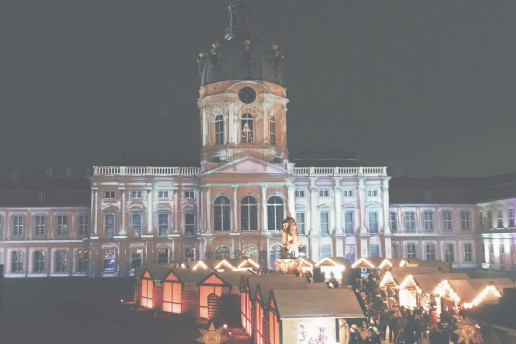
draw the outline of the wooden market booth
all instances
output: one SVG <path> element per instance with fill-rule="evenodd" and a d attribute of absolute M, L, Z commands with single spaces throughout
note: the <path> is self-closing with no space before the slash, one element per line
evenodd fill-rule
<path fill-rule="evenodd" d="M 332 274 L 338 280 L 340 284 L 350 284 L 351 282 L 352 264 L 347 260 L 341 257 L 326 257 L 321 260 L 315 264 L 315 267 L 319 268 L 326 282 L 330 280 Z"/>

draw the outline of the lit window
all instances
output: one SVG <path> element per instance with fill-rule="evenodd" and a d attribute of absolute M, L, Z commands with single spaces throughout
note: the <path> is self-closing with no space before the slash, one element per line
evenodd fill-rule
<path fill-rule="evenodd" d="M 11 272 L 14 273 L 19 273 L 23 272 L 23 252 L 21 251 L 12 251 L 11 258 Z"/>
<path fill-rule="evenodd" d="M 161 199 L 168 199 L 169 197 L 169 191 L 167 190 L 158 190 L 158 198 Z"/>
<path fill-rule="evenodd" d="M 462 230 L 469 230 L 471 229 L 470 224 L 470 215 L 469 211 L 461 211 L 461 226 Z"/>
<path fill-rule="evenodd" d="M 105 237 L 112 238 L 114 236 L 115 224 L 115 215 L 113 214 L 104 214 L 104 235 Z"/>
<path fill-rule="evenodd" d="M 433 212 L 430 212 L 428 211 L 423 213 L 424 221 L 424 230 L 428 232 L 430 232 L 434 230 L 434 223 Z"/>
<path fill-rule="evenodd" d="M 221 115 L 217 115 L 215 118 L 215 143 L 218 144 L 223 144 L 224 142 L 224 131 L 223 116 Z"/>
<path fill-rule="evenodd" d="M 158 214 L 158 225 L 159 235 L 160 237 L 164 237 L 168 236 L 169 228 L 169 218 L 168 214 Z"/>
<path fill-rule="evenodd" d="M 110 191 L 105 191 L 104 196 L 105 199 L 115 199 L 116 193 L 114 190 L 108 190 Z"/>
<path fill-rule="evenodd" d="M 132 234 L 133 236 L 140 237 L 142 233 L 143 224 L 142 217 L 143 219 L 143 215 L 140 213 L 132 213 L 131 216 L 131 228 Z"/>
<path fill-rule="evenodd" d="M 452 244 L 445 244 L 445 251 L 444 249 L 445 257 L 445 261 L 448 262 L 454 262 L 454 245 Z"/>
<path fill-rule="evenodd" d="M 368 217 L 369 233 L 374 234 L 378 234 L 378 213 L 375 211 L 369 211 L 368 213 Z"/>
<path fill-rule="evenodd" d="M 89 233 L 89 217 L 86 215 L 80 215 L 79 218 L 79 229 L 78 234 L 81 235 L 88 235 Z"/>
<path fill-rule="evenodd" d="M 136 268 L 142 265 L 142 249 L 140 248 L 136 248 L 138 249 L 132 249 L 131 254 L 130 260 L 131 268 Z"/>
<path fill-rule="evenodd" d="M 444 211 L 443 214 L 443 230 L 444 232 L 448 232 L 452 231 L 452 212 L 450 211 Z"/>
<path fill-rule="evenodd" d="M 115 250 L 111 249 L 108 249 L 104 251 L 104 270 L 107 271 L 114 271 L 115 269 Z"/>
<path fill-rule="evenodd" d="M 498 213 L 497 228 L 503 228 L 503 213 L 502 209 L 498 209 Z"/>
<path fill-rule="evenodd" d="M 191 237 L 195 236 L 195 217 L 193 213 L 185 213 L 185 235 L 189 237 Z"/>
<path fill-rule="evenodd" d="M 305 213 L 301 212 L 296 212 L 296 222 L 298 234 L 305 234 Z"/>
<path fill-rule="evenodd" d="M 355 245 L 353 244 L 348 244 L 350 245 L 345 245 L 345 258 L 350 262 L 354 262 L 355 260 Z"/>
<path fill-rule="evenodd" d="M 269 268 L 274 269 L 275 266 L 274 263 L 277 259 L 281 259 L 282 257 L 282 246 L 277 244 L 276 244 L 272 246 L 269 251 Z"/>
<path fill-rule="evenodd" d="M 406 245 L 406 248 L 407 254 L 406 258 L 417 258 L 416 249 L 416 245 L 412 243 L 410 243 Z"/>
<path fill-rule="evenodd" d="M 46 221 L 45 216 L 36 216 L 35 219 L 35 235 L 45 235 L 46 229 Z"/>
<path fill-rule="evenodd" d="M 253 118 L 251 114 L 247 113 L 246 113 L 242 115 L 241 124 L 241 141 L 250 143 L 253 142 Z"/>
<path fill-rule="evenodd" d="M 163 264 L 164 264 L 168 263 L 169 259 L 169 250 L 166 248 L 162 248 L 158 250 L 158 263 Z"/>
<path fill-rule="evenodd" d="M 185 251 L 185 260 L 188 261 L 194 261 L 195 259 L 195 249 L 193 248 L 186 248 Z"/>
<path fill-rule="evenodd" d="M 230 257 L 230 249 L 226 246 L 220 246 L 216 248 L 216 254 L 215 259 L 218 260 L 229 259 Z"/>
<path fill-rule="evenodd" d="M 468 243 L 464 244 L 464 262 L 472 262 L 472 244 Z"/>
<path fill-rule="evenodd" d="M 389 215 L 389 222 L 390 228 L 392 233 L 396 233 L 397 231 L 397 216 L 396 212 L 390 212 Z"/>
<path fill-rule="evenodd" d="M 68 234 L 67 225 L 67 216 L 58 216 L 57 219 L 57 235 L 59 236 L 63 236 Z"/>
<path fill-rule="evenodd" d="M 414 233 L 415 231 L 415 212 L 406 212 L 405 215 L 405 232 L 410 233 Z"/>
<path fill-rule="evenodd" d="M 346 210 L 344 213 L 344 225 L 345 233 L 348 234 L 353 234 L 354 232 L 355 223 L 354 222 L 354 211 L 352 210 Z"/>
<path fill-rule="evenodd" d="M 65 250 L 57 250 L 55 253 L 55 272 L 60 273 L 67 272 L 68 268 L 67 261 L 67 251 Z"/>
<path fill-rule="evenodd" d="M 435 260 L 436 256 L 435 255 L 435 244 L 431 243 L 427 243 L 425 246 L 426 258 L 426 260 Z"/>
<path fill-rule="evenodd" d="M 13 219 L 13 236 L 22 236 L 23 234 L 23 225 L 24 220 L 22 216 L 14 216 Z"/>
<path fill-rule="evenodd" d="M 330 190 L 328 188 L 324 188 L 319 190 L 319 197 L 324 197 L 322 198 L 329 197 L 330 197 Z"/>
<path fill-rule="evenodd" d="M 326 235 L 329 234 L 329 212 L 327 211 L 322 211 L 320 214 L 320 222 L 321 234 L 322 234 Z"/>
<path fill-rule="evenodd" d="M 257 203 L 256 199 L 250 196 L 247 196 L 242 199 L 241 206 L 241 230 L 257 230 Z"/>
<path fill-rule="evenodd" d="M 45 267 L 45 251 L 35 251 L 33 254 L 33 272 L 36 273 L 41 273 L 45 272 L 46 268 Z"/>
<path fill-rule="evenodd" d="M 295 197 L 298 198 L 305 198 L 305 190 L 303 189 L 298 189 L 296 190 L 295 191 Z"/>
<path fill-rule="evenodd" d="M 135 190 L 130 192 L 130 198 L 134 200 L 141 200 L 143 198 L 143 194 L 141 190 Z"/>
<path fill-rule="evenodd" d="M 271 145 L 275 145 L 276 143 L 276 125 L 275 118 L 272 114 L 270 117 L 270 143 Z"/>
<path fill-rule="evenodd" d="M 187 198 L 194 199 L 195 197 L 195 192 L 192 190 L 188 190 L 190 191 L 185 191 L 184 194 L 185 199 L 189 199 Z"/>
<path fill-rule="evenodd" d="M 79 272 L 83 273 L 88 271 L 89 267 L 89 251 L 87 250 L 80 250 L 78 251 L 77 252 L 77 272 Z"/>
<path fill-rule="evenodd" d="M 258 261 L 258 251 L 255 245 L 245 245 L 242 250 L 242 253 L 243 257 L 241 258 L 249 258 L 255 261 Z"/>
<path fill-rule="evenodd" d="M 268 230 L 277 230 L 282 229 L 283 211 L 283 202 L 281 198 L 277 196 L 273 196 L 268 199 L 267 208 Z"/>

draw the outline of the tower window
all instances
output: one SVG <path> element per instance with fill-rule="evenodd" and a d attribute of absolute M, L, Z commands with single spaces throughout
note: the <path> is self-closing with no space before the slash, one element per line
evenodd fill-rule
<path fill-rule="evenodd" d="M 276 129 L 275 131 L 276 125 L 275 118 L 272 114 L 270 117 L 270 143 L 271 145 L 275 145 L 276 143 Z"/>
<path fill-rule="evenodd" d="M 253 142 L 253 118 L 251 114 L 250 113 L 246 113 L 242 115 L 241 126 L 241 141 L 244 142 Z"/>
<path fill-rule="evenodd" d="M 223 144 L 224 142 L 224 131 L 223 116 L 221 115 L 217 115 L 215 118 L 215 143 L 218 144 Z"/>

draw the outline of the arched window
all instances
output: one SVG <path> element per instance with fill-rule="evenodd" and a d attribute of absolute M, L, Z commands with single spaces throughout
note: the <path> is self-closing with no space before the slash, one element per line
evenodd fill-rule
<path fill-rule="evenodd" d="M 215 118 L 215 142 L 216 144 L 220 144 L 224 143 L 224 129 L 223 116 L 221 115 L 217 115 Z"/>
<path fill-rule="evenodd" d="M 271 145 L 275 145 L 276 143 L 276 125 L 275 118 L 272 114 L 270 117 L 270 143 Z"/>
<path fill-rule="evenodd" d="M 216 255 L 215 259 L 218 260 L 229 259 L 230 257 L 230 249 L 226 246 L 220 246 L 216 248 Z"/>
<path fill-rule="evenodd" d="M 250 113 L 246 113 L 242 115 L 241 124 L 241 141 L 244 142 L 253 142 L 253 118 L 251 114 Z"/>
<path fill-rule="evenodd" d="M 277 196 L 273 196 L 268 199 L 267 211 L 268 213 L 268 230 L 278 230 L 282 229 L 283 211 L 283 202 L 281 198 Z"/>
<path fill-rule="evenodd" d="M 230 231 L 230 202 L 228 198 L 224 196 L 219 196 L 214 202 L 214 229 L 217 231 Z"/>
<path fill-rule="evenodd" d="M 282 257 L 282 247 L 280 244 L 276 244 L 272 246 L 269 251 L 269 267 L 270 269 L 274 269 L 275 266 L 274 263 L 277 259 L 281 259 Z"/>
<path fill-rule="evenodd" d="M 256 199 L 250 196 L 247 196 L 242 199 L 241 206 L 241 230 L 257 230 L 257 203 Z"/>
<path fill-rule="evenodd" d="M 254 261 L 258 261 L 258 251 L 255 245 L 245 245 L 242 250 L 242 254 L 243 256 L 254 260 Z"/>

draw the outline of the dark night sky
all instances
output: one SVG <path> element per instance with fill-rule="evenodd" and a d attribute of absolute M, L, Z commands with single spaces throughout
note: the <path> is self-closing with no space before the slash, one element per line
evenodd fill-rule
<path fill-rule="evenodd" d="M 356 150 L 360 160 L 376 166 L 388 166 L 390 175 L 425 176 L 483 176 L 516 171 L 515 144 L 516 112 L 516 1 L 359 1 L 268 0 L 256 2 L 254 19 L 262 42 L 276 42 L 287 57 L 288 130 L 289 150 Z M 5 176 L 17 169 L 22 176 L 41 175 L 51 165 L 61 175 L 67 165 L 73 166 L 73 174 L 79 177 L 88 166 L 110 164 L 118 159 L 124 149 L 200 149 L 199 120 L 196 104 L 199 85 L 195 55 L 216 39 L 221 39 L 229 21 L 225 1 L 188 0 L 182 1 L 5 1 L 0 2 L 0 175 Z"/>

